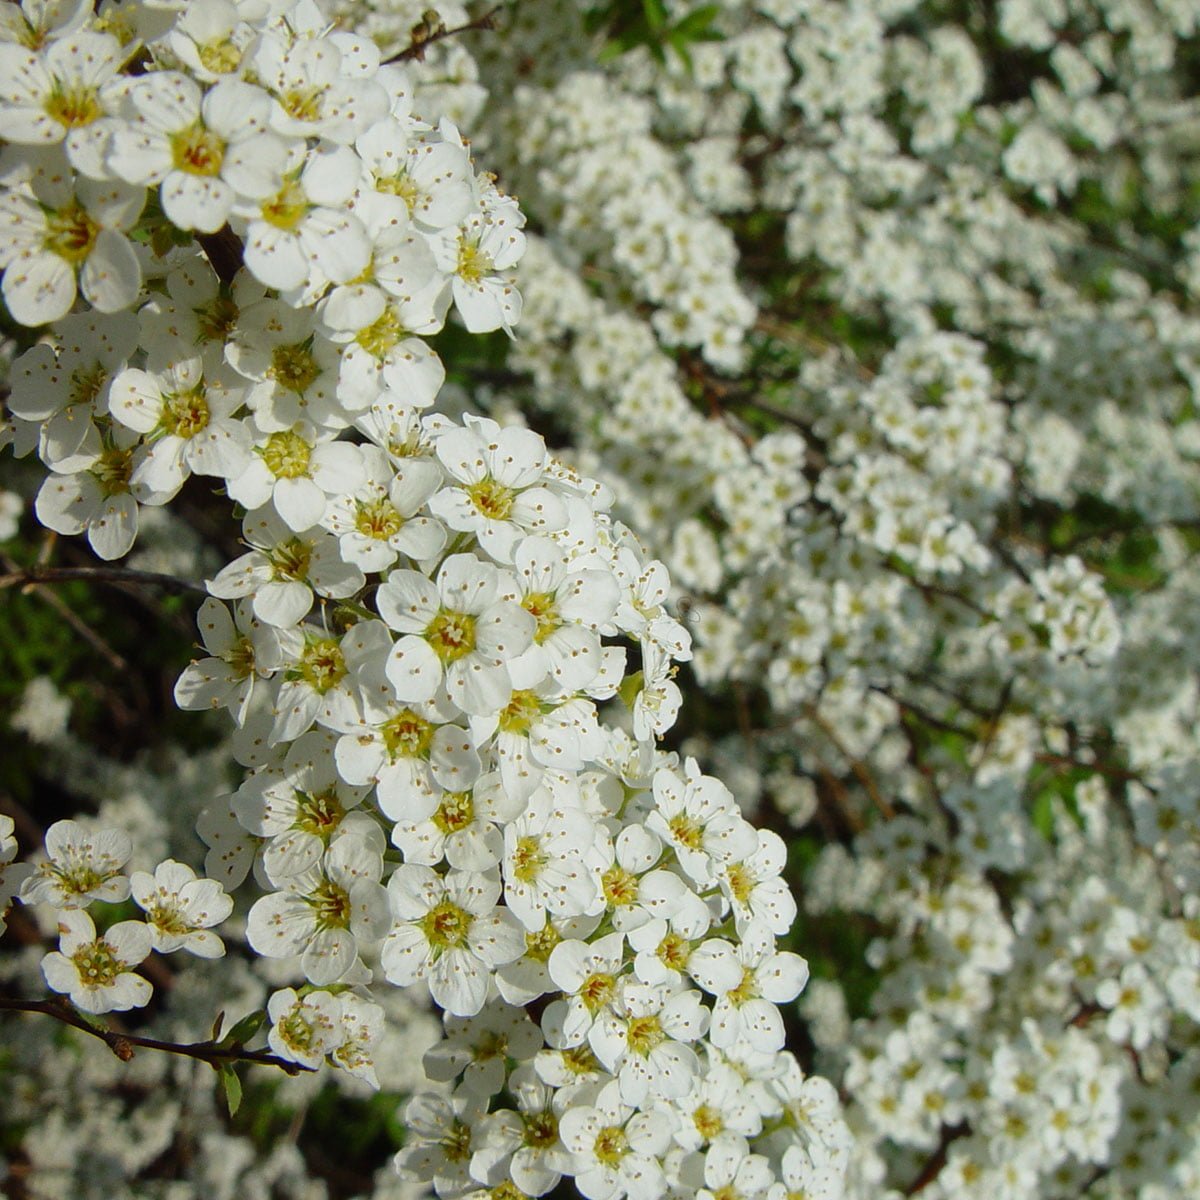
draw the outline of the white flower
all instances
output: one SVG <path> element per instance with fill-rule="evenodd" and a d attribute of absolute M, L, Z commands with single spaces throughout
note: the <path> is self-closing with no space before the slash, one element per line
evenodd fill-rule
<path fill-rule="evenodd" d="M 40 53 L 9 43 L 0 43 L 0 126 L 7 141 L 28 145 L 63 144 L 72 167 L 95 179 L 104 179 L 103 152 L 111 124 L 108 118 L 117 111 L 127 82 L 116 75 L 127 56 L 119 41 L 110 34 L 91 31 L 73 31 L 50 42 Z"/>
<path fill-rule="evenodd" d="M 337 35 L 286 40 L 272 32 L 260 35 L 249 60 L 250 70 L 276 98 L 271 117 L 272 128 L 290 137 L 316 137 L 347 144 L 387 112 L 388 96 L 381 83 L 372 77 L 379 66 L 378 52 L 372 45 L 373 59 L 356 61 L 343 55 Z M 356 41 L 355 50 L 360 57 L 364 48 Z"/>
<path fill-rule="evenodd" d="M 387 893 L 378 881 L 382 873 L 382 837 L 377 827 L 362 825 L 332 842 L 319 865 L 281 879 L 284 889 L 261 897 L 252 907 L 247 918 L 247 940 L 258 953 L 270 958 L 301 954 L 301 971 L 313 984 L 326 985 L 344 979 L 355 969 L 362 949 L 377 942 L 389 926 Z"/>
<path fill-rule="evenodd" d="M 612 573 L 593 567 L 573 567 L 562 548 L 547 537 L 529 537 L 519 542 L 514 549 L 513 564 L 519 590 L 510 596 L 538 621 L 532 645 L 509 666 L 517 688 L 530 688 L 549 675 L 563 691 L 581 690 L 593 681 L 601 666 L 599 630 L 610 624 L 621 594 Z"/>
<path fill-rule="evenodd" d="M 458 225 L 468 214 L 473 203 L 470 158 L 452 126 L 445 126 L 452 136 L 449 140 L 437 140 L 429 133 L 409 145 L 404 125 L 392 118 L 376 123 L 358 137 L 355 143 L 372 190 L 360 189 L 354 203 L 395 220 L 403 228 L 410 219 L 425 229 L 436 230 Z"/>
<path fill-rule="evenodd" d="M 399 821 L 392 829 L 391 840 L 404 854 L 405 861 L 436 866 L 444 860 L 452 867 L 466 871 L 485 871 L 497 864 L 503 855 L 503 837 L 498 827 L 518 817 L 524 808 L 524 801 L 509 794 L 496 771 L 479 778 L 472 789 L 443 793 L 434 812 L 426 819 L 419 821 Z"/>
<path fill-rule="evenodd" d="M 161 953 L 184 949 L 200 957 L 215 958 L 224 955 L 223 941 L 209 929 L 223 922 L 233 910 L 233 901 L 218 882 L 210 879 L 198 879 L 194 871 L 184 864 L 169 859 L 156 866 L 154 873 L 135 872 L 129 877 L 133 900 L 146 912 L 154 949 Z"/>
<path fill-rule="evenodd" d="M 121 122 L 114 132 L 106 163 L 122 179 L 135 184 L 161 184 L 160 201 L 167 218 L 180 229 L 214 233 L 225 225 L 236 200 L 262 200 L 278 191 L 288 151 L 285 141 L 266 131 L 272 106 L 267 93 L 242 81 L 222 81 L 204 94 L 194 81 L 175 71 L 156 71 L 133 81 L 127 96 L 134 120 Z"/>
<path fill-rule="evenodd" d="M 495 1001 L 488 1004 L 476 1015 L 469 1017 L 446 1016 L 445 1021 L 445 1038 L 432 1046 L 424 1055 L 423 1066 L 429 1079 L 449 1083 L 461 1076 L 463 1089 L 484 1097 L 495 1096 L 504 1086 L 507 1075 L 507 1060 L 511 1058 L 520 1063 L 530 1062 L 543 1043 L 540 1029 L 523 1010 L 509 1004 Z"/>
<path fill-rule="evenodd" d="M 72 473 L 91 467 L 100 458 L 104 444 L 95 420 L 107 411 L 109 387 L 117 371 L 124 366 L 138 343 L 137 321 L 129 312 L 106 316 L 95 311 L 68 315 L 54 327 L 55 344 L 41 341 L 12 362 L 8 408 L 12 416 L 41 425 L 35 432 L 40 457 L 53 471 Z M 24 440 L 18 427 L 17 454 L 25 452 Z"/>
<path fill-rule="evenodd" d="M 464 1195 L 475 1185 L 469 1171 L 474 1139 L 485 1112 L 487 1100 L 462 1087 L 449 1097 L 428 1093 L 417 1093 L 403 1110 L 406 1128 L 415 1136 L 394 1158 L 395 1167 L 402 1179 L 432 1180 L 437 1196 L 452 1197 Z"/>
<path fill-rule="evenodd" d="M 374 1052 L 384 1033 L 386 1020 L 383 1008 L 350 992 L 343 992 L 338 995 L 341 1022 L 339 1045 L 328 1054 L 332 1065 L 352 1076 L 363 1079 L 373 1087 L 379 1088 L 374 1061 Z"/>
<path fill-rule="evenodd" d="M 121 870 L 132 854 L 132 841 L 123 831 L 102 829 L 90 834 L 74 820 L 60 820 L 47 829 L 44 840 L 47 859 L 38 863 L 33 874 L 22 885 L 19 897 L 25 904 L 48 903 L 59 909 L 76 909 L 85 907 L 94 901 L 118 902 L 130 896 L 130 883 Z"/>
<path fill-rule="evenodd" d="M 182 673 L 174 689 L 176 703 L 183 709 L 229 708 L 239 725 L 244 723 L 253 694 L 255 681 L 269 676 L 281 666 L 285 647 L 298 650 L 302 636 L 295 630 L 278 629 L 261 623 L 253 615 L 249 601 L 238 601 L 232 616 L 224 603 L 210 597 L 203 602 L 197 618 L 205 648 L 211 657 L 195 660 Z"/>
<path fill-rule="evenodd" d="M 12 818 L 4 814 L 0 814 L 0 934 L 5 930 L 4 915 L 7 911 L 10 903 L 33 868 L 29 863 L 14 863 L 19 848 L 14 833 L 15 825 Z"/>
<path fill-rule="evenodd" d="M 86 531 L 89 545 L 101 559 L 110 560 L 122 557 L 132 546 L 137 536 L 139 504 L 133 493 L 134 456 L 131 447 L 137 434 L 117 427 L 104 437 L 99 456 L 89 469 L 69 474 L 50 474 L 43 483 L 35 502 L 35 512 L 42 525 L 68 536 Z M 139 486 L 138 496 L 144 503 L 164 503 L 169 497 Z"/>
<path fill-rule="evenodd" d="M 363 586 L 366 580 L 359 568 L 342 561 L 336 539 L 319 529 L 300 534 L 293 532 L 270 507 L 248 513 L 243 522 L 243 540 L 253 549 L 227 564 L 207 585 L 211 595 L 225 600 L 249 596 L 255 616 L 268 624 L 284 627 L 295 625 L 310 611 L 315 593 L 338 600 L 356 594 Z"/>
<path fill-rule="evenodd" d="M 517 427 L 502 428 L 488 418 L 467 418 L 467 427 L 452 429 L 438 439 L 435 452 L 452 481 L 430 500 L 430 510 L 452 529 L 475 534 L 488 554 L 501 563 L 511 563 L 517 542 L 523 535 L 554 532 L 567 524 L 567 512 L 560 498 L 543 485 L 549 458 L 543 439 L 533 431 Z"/>
<path fill-rule="evenodd" d="M 781 1049 L 785 1039 L 783 1020 L 777 1005 L 795 1000 L 808 981 L 808 963 L 792 952 L 777 952 L 770 931 L 761 924 L 751 923 L 742 930 L 740 945 L 727 947 L 724 955 L 717 939 L 706 943 L 689 962 L 689 972 L 704 989 L 717 996 L 712 1015 L 711 1041 L 717 1048 L 727 1048 L 739 1041 L 746 1041 L 759 1050 L 770 1052 Z M 733 986 L 729 986 L 729 960 L 730 956 L 741 966 L 740 977 Z"/>
<path fill-rule="evenodd" d="M 59 950 L 48 954 L 42 959 L 42 970 L 48 984 L 53 990 L 68 994 L 71 1003 L 84 1012 L 95 1014 L 144 1006 L 152 996 L 151 984 L 130 969 L 141 963 L 151 951 L 151 932 L 145 924 L 135 921 L 119 921 L 98 938 L 92 918 L 80 909 L 59 913 Z"/>
<path fill-rule="evenodd" d="M 674 850 L 682 868 L 694 883 L 704 887 L 714 882 L 714 865 L 730 855 L 741 857 L 751 854 L 758 844 L 754 829 L 744 821 L 732 795 L 719 779 L 701 774 L 695 760 L 689 759 L 686 765 L 686 777 L 682 780 L 674 771 L 664 768 L 656 772 L 653 781 L 655 808 L 646 816 L 646 826 Z"/>
<path fill-rule="evenodd" d="M 153 435 L 137 453 L 131 483 L 158 494 L 173 496 L 191 473 L 233 479 L 249 465 L 250 436 L 244 424 L 232 415 L 243 405 L 244 395 L 235 377 L 212 356 L 187 356 L 153 371 L 127 367 L 112 382 L 108 406 L 114 418 L 126 427 L 144 435 Z"/>
<path fill-rule="evenodd" d="M 697 1200 L 722 1200 L 726 1197 L 735 1196 L 740 1200 L 761 1200 L 775 1181 L 768 1159 L 762 1155 L 751 1153 L 745 1139 L 735 1133 L 726 1133 L 717 1138 L 704 1155 L 704 1181 L 706 1186 L 697 1190 Z"/>
<path fill-rule="evenodd" d="M 250 509 L 271 504 L 287 526 L 295 532 L 309 530 L 323 521 L 331 498 L 359 486 L 362 478 L 362 459 L 358 446 L 331 440 L 332 434 L 318 432 L 302 421 L 293 428 L 260 436 L 248 463 L 228 485 L 229 495 Z"/>
<path fill-rule="evenodd" d="M 509 1076 L 508 1089 L 517 1099 L 518 1110 L 500 1109 L 488 1115 L 483 1122 L 471 1162 L 471 1173 L 475 1179 L 494 1185 L 508 1179 L 529 1196 L 542 1196 L 556 1186 L 572 1165 L 572 1156 L 558 1137 L 560 1119 L 570 1101 L 570 1092 L 550 1088 L 536 1077 L 530 1064 L 524 1063 Z"/>
<path fill-rule="evenodd" d="M 144 204 L 144 190 L 119 182 L 84 179 L 73 181 L 66 166 L 55 162 L 56 153 L 29 153 L 24 158 L 31 167 L 26 188 L 9 185 L 0 190 L 0 267 L 4 268 L 3 295 L 14 320 L 32 327 L 62 318 L 70 311 L 79 290 L 94 308 L 112 313 L 130 306 L 137 298 L 141 284 L 141 265 L 125 233 L 136 221 Z"/>
<path fill-rule="evenodd" d="M 234 795 L 231 806 L 243 828 L 269 840 L 263 850 L 263 864 L 269 878 L 276 881 L 317 867 L 328 844 L 348 828 L 356 828 L 358 823 L 347 820 L 365 797 L 369 789 L 348 784 L 339 777 L 333 760 L 330 734 L 315 732 L 296 737 L 281 765 L 269 764 L 250 774 Z"/>
<path fill-rule="evenodd" d="M 375 784 L 380 810 L 392 820 L 421 820 L 434 814 L 443 792 L 459 792 L 472 786 L 481 773 L 481 763 L 469 732 L 451 722 L 456 714 L 451 706 L 432 702 L 404 704 L 395 698 L 390 684 L 381 679 L 375 691 L 362 691 L 363 717 L 345 724 L 329 720 L 330 726 L 345 732 L 338 742 L 335 753 L 338 770 L 347 783 Z M 379 663 L 365 663 L 364 671 L 376 670 Z"/>
<path fill-rule="evenodd" d="M 723 892 L 730 900 L 739 931 L 751 921 L 762 922 L 773 934 L 782 935 L 789 930 L 796 917 L 796 902 L 782 874 L 787 858 L 787 849 L 781 838 L 771 830 L 756 830 L 743 820 L 741 831 L 731 831 L 719 849 L 718 879 Z M 744 848 L 747 843 L 756 843 L 756 847 L 748 854 Z"/>
<path fill-rule="evenodd" d="M 584 860 L 584 854 L 591 847 L 595 834 L 593 823 L 580 808 L 558 807 L 548 791 L 541 789 L 533 794 L 523 815 L 505 827 L 503 871 L 505 903 L 527 930 L 536 931 L 543 927 L 548 914 L 559 916 L 581 916 L 591 909 L 598 896 L 597 879 Z"/>
<path fill-rule="evenodd" d="M 400 554 L 417 563 L 435 558 L 445 545 L 446 531 L 442 523 L 419 512 L 440 485 L 442 476 L 435 463 L 420 459 L 406 460 L 396 467 L 376 445 L 360 446 L 362 466 L 360 479 L 353 488 L 331 499 L 321 524 L 338 537 L 343 558 L 365 571 L 381 572 L 392 566 Z"/>
<path fill-rule="evenodd" d="M 439 569 L 436 584 L 416 571 L 393 571 L 377 592 L 376 604 L 387 625 L 403 634 L 390 652 L 386 672 L 400 699 L 415 701 L 431 700 L 444 685 L 447 694 L 463 712 L 483 715 L 503 709 L 512 694 L 511 681 L 505 663 L 528 648 L 537 624 L 529 614 L 511 601 L 499 600 L 500 582 L 497 568 L 466 553 L 448 557 Z"/>
<path fill-rule="evenodd" d="M 632 1200 L 656 1200 L 667 1191 L 661 1160 L 670 1146 L 673 1123 L 669 1112 L 660 1108 L 640 1113 L 623 1101 L 617 1083 L 608 1083 L 600 1090 L 591 1106 L 575 1106 L 564 1113 L 559 1128 L 562 1141 L 574 1155 L 575 1185 L 588 1200 L 619 1200 L 626 1195 Z"/>
<path fill-rule="evenodd" d="M 227 360 L 240 375 L 259 384 L 248 391 L 247 404 L 254 411 L 255 426 L 266 434 L 294 429 L 302 421 L 322 430 L 337 430 L 347 425 L 347 415 L 336 392 L 340 362 L 340 349 L 316 329 L 314 314 L 310 309 L 296 309 L 278 299 L 265 299 L 241 308 L 224 350 Z"/>
<path fill-rule="evenodd" d="M 521 297 L 509 272 L 525 253 L 525 236 L 511 219 L 492 219 L 479 215 L 471 218 L 458 230 L 434 241 L 441 269 L 450 274 L 454 302 L 465 327 L 474 334 L 502 328 L 509 332 L 519 319 L 522 311 Z"/>
<path fill-rule="evenodd" d="M 402 864 L 387 883 L 393 914 L 398 922 L 385 939 L 379 958 L 389 981 L 403 986 L 424 978 L 434 1001 L 451 1015 L 470 1016 L 480 1011 L 486 999 L 490 973 L 498 966 L 518 958 L 525 946 L 519 926 L 506 911 L 495 906 L 500 893 L 500 881 L 481 874 L 451 871 L 445 877 L 422 865 Z"/>
<path fill-rule="evenodd" d="M 289 988 L 273 993 L 268 1002 L 267 1010 L 270 1023 L 268 1043 L 272 1051 L 280 1057 L 312 1069 L 319 1067 L 327 1053 L 336 1051 L 343 1033 L 341 1006 L 337 997 L 326 991 L 312 991 L 301 998 L 294 989 Z"/>
<path fill-rule="evenodd" d="M 589 1034 L 589 1044 L 605 1067 L 617 1076 L 623 1101 L 643 1108 L 652 1097 L 675 1099 L 687 1094 L 700 1072 L 697 1057 L 690 1045 L 707 1031 L 710 1011 L 702 1005 L 699 991 L 689 990 L 673 993 L 666 988 L 649 986 L 624 980 L 613 1007 L 601 1010 Z"/>
<path fill-rule="evenodd" d="M 257 203 L 238 201 L 232 210 L 239 220 L 234 227 L 244 229 L 244 259 L 246 267 L 266 286 L 290 292 L 307 286 L 318 291 L 326 282 L 345 283 L 359 275 L 370 260 L 370 244 L 361 222 L 345 207 L 360 177 L 357 158 L 347 147 L 326 145 L 305 157 L 299 147 L 295 147 L 281 187 Z"/>

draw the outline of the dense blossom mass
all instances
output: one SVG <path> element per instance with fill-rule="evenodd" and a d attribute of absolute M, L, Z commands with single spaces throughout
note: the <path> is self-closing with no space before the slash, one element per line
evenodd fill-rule
<path fill-rule="evenodd" d="M 259 894 L 244 914 L 244 942 L 257 957 L 284 960 L 265 1008 L 267 1046 L 280 1060 L 376 1081 L 372 1050 L 384 1029 L 380 990 L 424 983 L 460 1052 L 431 1051 L 432 1074 L 450 1090 L 413 1098 L 397 1170 L 447 1196 L 504 1185 L 541 1196 L 572 1175 L 586 1196 L 697 1194 L 732 1172 L 752 1169 L 757 1190 L 778 1186 L 789 1150 L 840 1178 L 849 1142 L 828 1084 L 821 1122 L 789 1116 L 796 1071 L 776 1005 L 795 1000 L 809 977 L 804 959 L 775 945 L 796 917 L 775 835 L 753 828 L 724 784 L 656 745 L 678 706 L 673 663 L 690 658 L 691 635 L 666 611 L 667 574 L 611 512 L 612 490 L 553 457 L 537 432 L 468 412 L 455 420 L 436 408 L 447 368 L 429 341 L 453 314 L 469 334 L 511 329 L 522 309 L 512 272 L 524 252 L 523 213 L 474 162 L 453 121 L 419 114 L 409 72 L 306 0 L 296 4 L 218 4 L 94 16 L 86 6 L 24 7 L 25 35 L 3 46 L 4 298 L 13 317 L 40 335 L 11 365 L 10 430 L 18 454 L 35 450 L 46 470 L 34 508 L 56 534 L 82 535 L 103 561 L 125 557 L 149 512 L 169 504 L 199 475 L 242 506 L 246 553 L 214 572 L 198 617 L 203 648 L 173 689 L 181 709 L 224 709 L 241 732 L 242 785 L 199 815 L 207 876 L 173 859 L 127 874 L 134 847 L 126 833 L 62 820 L 47 829 L 42 856 L 5 890 L 56 915 L 58 946 L 40 964 L 45 983 L 89 1015 L 145 1007 L 152 997 L 150 953 L 222 957 L 233 892 L 253 869 Z M 729 1127 L 696 1098 L 715 1071 L 740 1115 Z M 130 898 L 138 917 L 97 926 L 87 908 Z M 632 715 L 633 736 L 612 724 L 605 705 L 620 693 Z"/>
<path fill-rule="evenodd" d="M 0 997 L 49 989 L 80 1011 L 195 1043 L 224 1009 L 256 1050 L 317 1074 L 278 1084 L 297 1115 L 267 1153 L 264 1126 L 221 1124 L 183 1059 L 83 1060 L 39 1027 L 11 1052 L 22 1085 L 0 1104 L 30 1197 L 324 1197 L 329 1194 L 519 1200 L 570 1182 L 588 1200 L 1078 1200 L 1158 1200 L 1200 1192 L 1200 781 L 1198 641 L 1200 298 L 1200 9 L 1188 0 L 603 0 L 518 0 L 498 6 L 417 0 L 27 0 L 0 6 L 0 247 L 9 389 L 1 435 L 29 471 L 0 498 L 0 542 L 15 532 L 25 492 L 38 526 L 85 542 L 99 559 L 205 580 L 194 659 L 173 682 L 179 708 L 218 714 L 233 731 L 224 743 L 119 763 L 67 733 L 68 703 L 45 678 L 30 683 L 10 724 L 52 760 L 38 769 L 94 815 L 0 822 Z M 334 1141 L 371 1140 L 369 1088 L 396 1095 L 399 1154 L 373 1180 L 331 1175 L 308 1143 L 324 1085 L 348 1111 Z"/>

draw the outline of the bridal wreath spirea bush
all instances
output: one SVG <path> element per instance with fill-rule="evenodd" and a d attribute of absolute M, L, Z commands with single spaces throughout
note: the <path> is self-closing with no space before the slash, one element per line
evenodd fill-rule
<path fill-rule="evenodd" d="M 0 658 L 7 752 L 0 783 L 0 1186 L 18 1200 L 453 1200 L 577 1194 L 597 1200 L 1168 1200 L 1200 1194 L 1200 13 L 1196 0 L 445 0 L 28 0 L 0 5 L 0 287 L 5 309 Z"/>

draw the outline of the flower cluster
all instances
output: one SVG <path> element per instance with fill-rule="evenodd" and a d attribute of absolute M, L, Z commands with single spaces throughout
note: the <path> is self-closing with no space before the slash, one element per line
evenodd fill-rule
<path fill-rule="evenodd" d="M 454 1088 L 411 1101 L 413 1137 L 396 1164 L 446 1195 L 507 1183 L 540 1196 L 571 1175 L 587 1195 L 652 1197 L 726 1188 L 832 1187 L 846 1169 L 848 1140 L 831 1086 L 805 1075 L 787 1050 L 781 1011 L 807 984 L 806 961 L 777 944 L 795 919 L 781 838 L 751 826 L 724 784 L 657 744 L 681 706 L 674 665 L 691 657 L 691 635 L 666 609 L 669 577 L 611 511 L 612 491 L 551 455 L 539 433 L 468 412 L 456 420 L 434 409 L 446 370 L 430 342 L 452 312 L 470 334 L 512 328 L 522 304 L 508 274 L 523 254 L 522 213 L 472 161 L 453 123 L 419 116 L 408 72 L 301 2 L 133 9 L 130 21 L 28 4 L 23 37 L 6 45 L 10 82 L 0 96 L 7 238 L 0 250 L 5 301 L 20 324 L 47 328 L 12 365 L 11 432 L 18 454 L 35 450 L 47 470 L 34 509 L 54 532 L 83 535 L 103 560 L 127 555 L 146 511 L 169 505 L 193 476 L 209 478 L 241 507 L 244 554 L 213 572 L 198 618 L 204 651 L 178 678 L 174 698 L 182 709 L 228 711 L 246 779 L 199 817 L 208 878 L 171 858 L 127 875 L 133 845 L 124 834 L 57 822 L 19 897 L 54 913 L 60 945 L 41 962 L 46 983 L 88 1014 L 145 1006 L 153 989 L 139 967 L 152 951 L 218 958 L 234 891 L 252 871 L 261 893 L 245 916 L 247 948 L 284 972 L 266 1005 L 267 1045 L 280 1059 L 374 1081 L 383 987 L 422 984 L 446 1018 L 446 1040 L 430 1053 L 430 1076 Z M 132 899 L 146 918 L 95 924 L 86 907 Z M 682 337 L 720 345 L 718 312 Z"/>

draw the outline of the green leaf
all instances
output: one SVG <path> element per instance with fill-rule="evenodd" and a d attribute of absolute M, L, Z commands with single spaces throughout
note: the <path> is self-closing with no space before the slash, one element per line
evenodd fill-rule
<path fill-rule="evenodd" d="M 642 0 L 642 6 L 647 24 L 652 31 L 657 31 L 665 28 L 669 20 L 669 14 L 663 0 Z"/>
<path fill-rule="evenodd" d="M 266 1020 L 266 1012 L 262 1010 L 256 1010 L 235 1023 L 220 1044 L 226 1047 L 243 1046 L 261 1029 Z"/>
<path fill-rule="evenodd" d="M 619 687 L 618 692 L 622 701 L 631 712 L 637 696 L 643 688 L 644 674 L 639 671 L 625 678 Z"/>
<path fill-rule="evenodd" d="M 242 1094 L 242 1084 L 232 1064 L 225 1063 L 218 1070 L 219 1087 L 231 1118 L 236 1114 L 241 1104 Z"/>
<path fill-rule="evenodd" d="M 688 41 L 711 40 L 720 40 L 722 35 L 711 27 L 721 11 L 721 5 L 709 4 L 695 9 L 679 20 L 672 28 L 672 43 L 676 37 Z"/>

